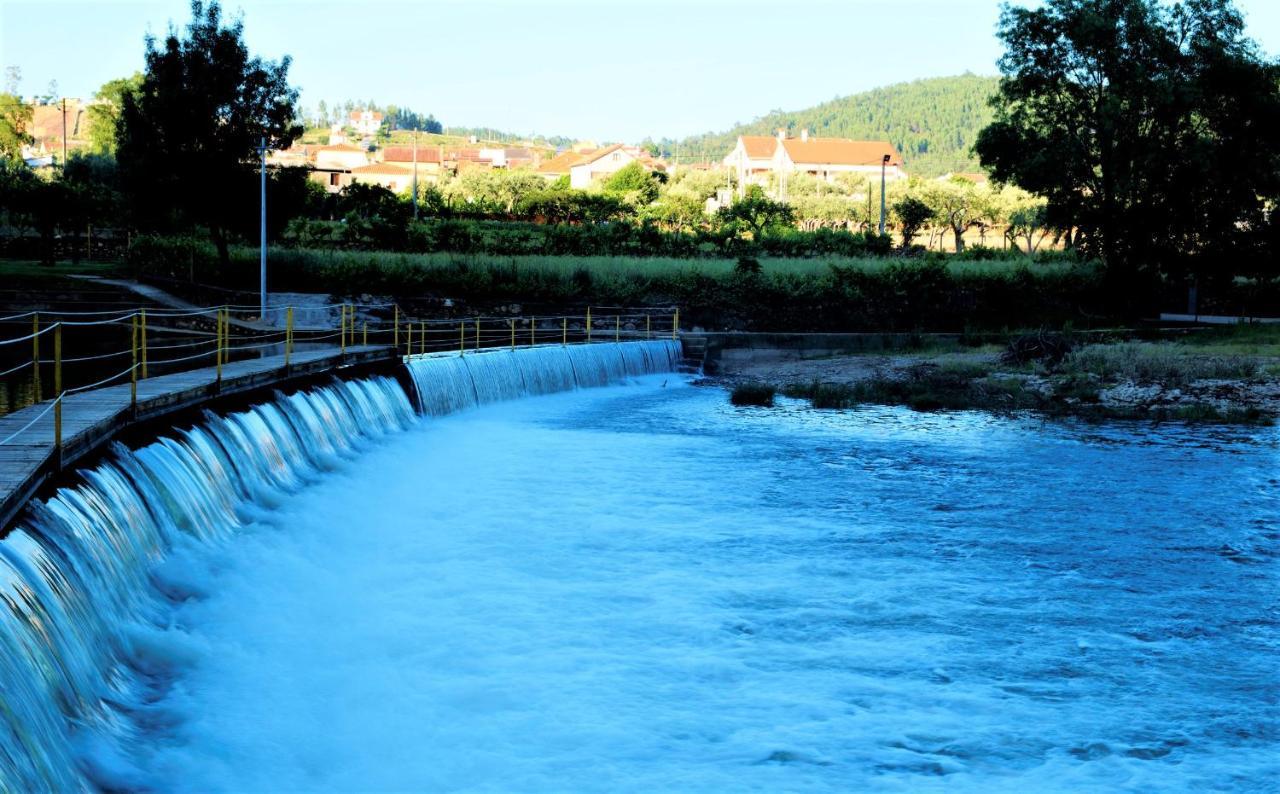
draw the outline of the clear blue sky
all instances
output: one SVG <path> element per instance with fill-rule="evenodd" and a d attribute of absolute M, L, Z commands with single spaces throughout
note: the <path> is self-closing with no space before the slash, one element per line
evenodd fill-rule
<path fill-rule="evenodd" d="M 965 72 L 993 74 L 1001 46 L 994 36 L 999 4 L 994 0 L 847 0 L 831 2 L 727 0 L 687 0 L 683 2 L 467 2 L 228 0 L 223 11 L 243 14 L 249 46 L 272 60 L 286 54 L 293 56 L 292 82 L 303 90 L 302 103 L 311 108 L 320 100 L 375 100 L 434 114 L 447 125 L 488 126 L 506 130 L 626 141 L 720 130 L 777 108 L 796 109 L 838 96 L 904 80 Z M 61 0 L 0 0 L 0 65 L 22 68 L 22 95 L 41 93 L 55 79 L 62 95 L 88 97 L 102 82 L 141 69 L 144 34 L 164 35 L 171 21 L 182 25 L 190 18 L 187 0 L 72 2 Z M 1280 0 L 1236 0 L 1247 19 L 1249 33 L 1273 56 L 1280 51 Z"/>

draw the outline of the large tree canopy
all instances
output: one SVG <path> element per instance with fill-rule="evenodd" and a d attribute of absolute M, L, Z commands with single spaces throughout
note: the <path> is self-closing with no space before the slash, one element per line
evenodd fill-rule
<path fill-rule="evenodd" d="M 1280 127 L 1280 66 L 1266 60 L 1244 34 L 1242 17 L 1229 0 L 1188 0 L 1173 6 L 1153 0 L 1048 0 L 1038 9 L 1004 6 L 998 33 L 1008 48 L 999 65 L 1004 76 L 993 102 L 997 119 L 980 134 L 975 149 L 996 179 L 1011 182 L 1047 198 L 1047 223 L 1083 233 L 1082 243 L 1120 274 L 1158 268 L 1168 276 L 1193 268 L 1204 273 L 1217 257 L 1225 261 L 1265 225 L 1267 203 L 1280 195 L 1280 161 L 1274 135 Z"/>
<path fill-rule="evenodd" d="M 227 233 L 238 226 L 239 216 L 257 212 L 256 193 L 243 189 L 251 183 L 243 177 L 255 167 L 260 138 L 273 148 L 287 147 L 302 134 L 294 119 L 298 92 L 287 84 L 288 55 L 276 64 L 250 55 L 243 41 L 243 25 L 239 20 L 224 26 L 219 4 L 192 0 L 192 20 L 183 35 L 172 28 L 162 44 L 148 38 L 143 80 L 136 92 L 123 92 L 117 152 L 123 186 L 138 226 L 153 227 L 195 223 L 208 227 L 224 264 L 228 261 Z"/>
<path fill-rule="evenodd" d="M 96 154 L 114 154 L 116 150 L 117 131 L 124 94 L 136 92 L 143 80 L 141 73 L 135 73 L 130 77 L 113 79 L 102 85 L 95 94 L 96 102 L 87 107 L 89 149 Z"/>

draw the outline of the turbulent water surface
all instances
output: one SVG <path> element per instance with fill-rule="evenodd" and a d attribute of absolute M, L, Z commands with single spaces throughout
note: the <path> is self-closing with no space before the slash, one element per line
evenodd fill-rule
<path fill-rule="evenodd" d="M 1137 425 L 1089 426 L 963 414 L 929 415 L 891 409 L 832 412 L 733 409 L 722 392 L 655 375 L 644 383 L 508 402 L 421 422 L 341 464 L 313 487 L 278 499 L 235 536 L 170 560 L 165 575 L 201 594 L 181 605 L 154 652 L 175 669 L 156 710 L 166 717 L 130 760 L 153 787 L 164 790 L 638 790 L 1267 790 L 1277 776 L 1277 543 L 1280 539 L 1277 431 Z"/>

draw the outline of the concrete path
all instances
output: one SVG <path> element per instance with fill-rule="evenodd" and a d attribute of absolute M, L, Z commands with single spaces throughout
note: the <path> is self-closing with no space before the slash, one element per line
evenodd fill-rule
<path fill-rule="evenodd" d="M 335 349 L 294 352 L 286 368 L 283 355 L 239 361 L 224 365 L 220 383 L 213 367 L 155 377 L 137 382 L 137 406 L 131 405 L 129 383 L 69 395 L 63 399 L 62 452 L 54 448 L 54 414 L 51 400 L 0 417 L 0 536 L 44 482 L 66 466 L 98 450 L 129 426 L 168 415 L 218 398 L 284 384 L 353 365 L 366 365 L 395 361 L 397 354 L 390 346 L 350 346 L 344 354 Z"/>

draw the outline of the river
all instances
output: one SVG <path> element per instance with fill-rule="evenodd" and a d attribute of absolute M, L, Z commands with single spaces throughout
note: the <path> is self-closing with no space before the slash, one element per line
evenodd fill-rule
<path fill-rule="evenodd" d="M 891 407 L 822 413 L 791 402 L 772 410 L 733 408 L 725 393 L 661 374 L 630 385 L 524 399 L 415 422 L 408 431 L 383 437 L 298 492 L 269 496 L 239 534 L 171 555 L 156 576 L 190 594 L 146 646 L 172 678 L 151 720 L 161 726 L 128 762 L 157 790 L 670 791 L 885 791 L 1274 790 L 1280 770 L 1280 589 L 1280 433 L 1269 428 L 1055 422 L 971 413 L 921 414 Z"/>

